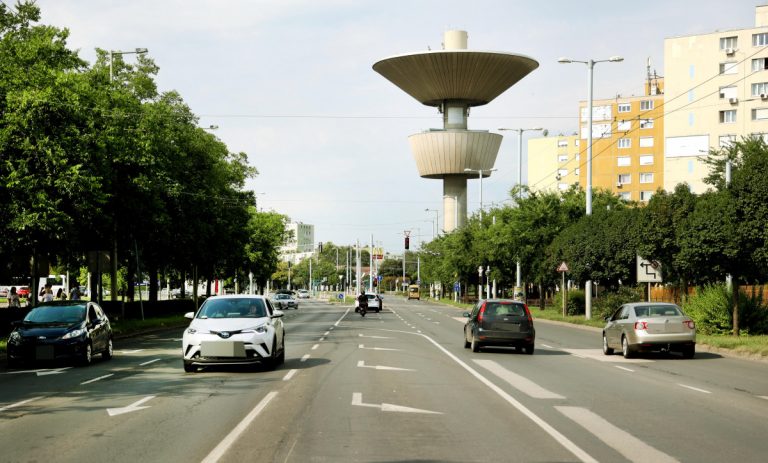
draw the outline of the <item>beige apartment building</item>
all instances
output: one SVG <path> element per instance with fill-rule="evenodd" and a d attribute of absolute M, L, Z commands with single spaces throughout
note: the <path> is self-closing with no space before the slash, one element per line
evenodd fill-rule
<path fill-rule="evenodd" d="M 664 99 L 662 79 L 650 74 L 645 87 L 645 95 L 594 100 L 592 134 L 593 140 L 592 159 L 592 179 L 593 189 L 608 189 L 628 201 L 647 201 L 664 183 L 664 169 L 663 140 L 664 120 L 662 116 Z M 586 173 L 588 102 L 580 102 L 580 135 L 531 139 L 528 143 L 528 175 L 530 188 L 534 190 L 554 189 L 563 190 L 576 183 L 586 188 Z"/>
<path fill-rule="evenodd" d="M 664 42 L 664 67 L 666 102 L 664 109 L 665 133 L 664 188 L 671 191 L 678 183 L 687 183 L 695 193 L 700 193 L 710 187 L 702 182 L 710 171 L 703 160 L 711 148 L 717 149 L 733 140 L 746 136 L 757 135 L 765 137 L 768 132 L 768 5 L 756 6 L 755 28 L 713 32 L 707 34 L 668 38 Z"/>

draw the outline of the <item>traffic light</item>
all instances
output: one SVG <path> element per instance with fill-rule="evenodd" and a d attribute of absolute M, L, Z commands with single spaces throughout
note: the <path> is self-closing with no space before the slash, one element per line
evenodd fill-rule
<path fill-rule="evenodd" d="M 319 242 L 319 252 L 322 253 L 323 245 L 323 243 L 321 242 Z"/>
<path fill-rule="evenodd" d="M 407 236 L 405 237 L 404 248 L 405 250 L 409 250 L 409 237 Z"/>

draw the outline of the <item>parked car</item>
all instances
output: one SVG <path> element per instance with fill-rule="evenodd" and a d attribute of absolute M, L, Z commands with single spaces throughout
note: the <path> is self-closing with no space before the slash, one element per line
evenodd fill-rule
<path fill-rule="evenodd" d="M 30 311 L 22 321 L 14 322 L 14 329 L 9 336 L 7 344 L 7 358 L 9 366 L 13 367 L 23 363 L 31 363 L 37 361 L 52 361 L 72 359 L 85 366 L 92 362 L 93 356 L 100 353 L 105 360 L 111 359 L 113 354 L 113 339 L 112 330 L 107 316 L 96 302 L 64 300 L 44 303 Z"/>
<path fill-rule="evenodd" d="M 298 298 L 303 299 L 308 299 L 310 298 L 310 294 L 308 290 L 303 289 L 299 289 L 301 290 L 298 290 Z"/>
<path fill-rule="evenodd" d="M 17 289 L 17 294 L 18 294 L 20 298 L 29 298 L 30 292 L 30 288 L 27 286 L 22 286 Z"/>
<path fill-rule="evenodd" d="M 281 309 L 286 309 L 290 308 L 294 309 L 298 309 L 299 307 L 298 301 L 291 295 L 286 293 L 279 293 L 274 295 L 271 302 L 276 308 Z"/>
<path fill-rule="evenodd" d="M 695 354 L 696 333 L 694 321 L 684 313 L 677 305 L 670 303 L 659 303 L 642 302 L 625 304 L 615 311 L 613 315 L 606 317 L 606 325 L 602 331 L 603 343 L 603 354 L 612 355 L 615 349 L 620 349 L 625 358 L 630 358 L 640 352 L 660 351 L 664 352 L 677 351 L 681 352 L 684 358 L 693 358 Z"/>
<path fill-rule="evenodd" d="M 491 299 L 479 301 L 470 312 L 463 313 L 469 319 L 464 328 L 464 348 L 471 348 L 473 352 L 479 352 L 481 348 L 488 346 L 514 346 L 518 351 L 522 350 L 526 354 L 533 354 L 535 342 L 535 329 L 531 314 L 526 304 L 522 302 L 508 299 Z"/>
<path fill-rule="evenodd" d="M 185 372 L 195 372 L 200 366 L 213 365 L 255 364 L 262 363 L 273 368 L 284 362 L 285 354 L 285 334 L 282 320 L 283 312 L 275 309 L 266 297 L 258 295 L 225 295 L 211 297 L 205 301 L 196 314 L 191 311 L 184 316 L 192 320 L 189 326 L 184 332 L 182 342 L 183 363 Z"/>
<path fill-rule="evenodd" d="M 0 297 L 4 298 L 8 297 L 9 293 L 9 287 L 3 286 L 1 287 L 0 288 Z"/>
<path fill-rule="evenodd" d="M 380 312 L 383 308 L 383 299 L 381 295 L 372 293 L 365 293 L 368 300 L 368 304 L 367 311 L 371 311 Z M 359 301 L 355 298 L 355 312 L 359 312 Z"/>

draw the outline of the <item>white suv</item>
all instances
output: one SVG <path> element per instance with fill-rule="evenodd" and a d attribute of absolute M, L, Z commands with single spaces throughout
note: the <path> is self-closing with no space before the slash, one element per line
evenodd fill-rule
<path fill-rule="evenodd" d="M 370 311 L 380 312 L 383 307 L 383 303 L 381 295 L 377 294 L 369 293 L 365 293 L 368 300 L 368 306 L 367 310 Z M 359 312 L 359 302 L 356 297 L 355 302 L 355 312 Z"/>

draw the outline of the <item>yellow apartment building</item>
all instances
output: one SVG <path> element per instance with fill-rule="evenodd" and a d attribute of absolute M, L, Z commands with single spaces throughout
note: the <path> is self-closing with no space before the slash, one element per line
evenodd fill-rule
<path fill-rule="evenodd" d="M 579 150 L 580 141 L 577 135 L 565 136 L 561 135 L 529 139 L 527 147 L 528 153 L 528 184 L 531 190 L 541 191 L 546 190 L 565 190 L 571 185 L 579 182 L 579 171 L 578 167 L 580 159 Z"/>
<path fill-rule="evenodd" d="M 666 79 L 665 136 L 664 187 L 671 191 L 678 183 L 687 183 L 695 193 L 701 193 L 710 187 L 702 182 L 709 172 L 709 168 L 703 161 L 711 147 L 716 149 L 734 140 L 746 136 L 758 135 L 765 137 L 768 132 L 768 5 L 756 6 L 755 28 L 712 32 L 707 34 L 668 38 L 664 42 L 664 74 Z"/>

